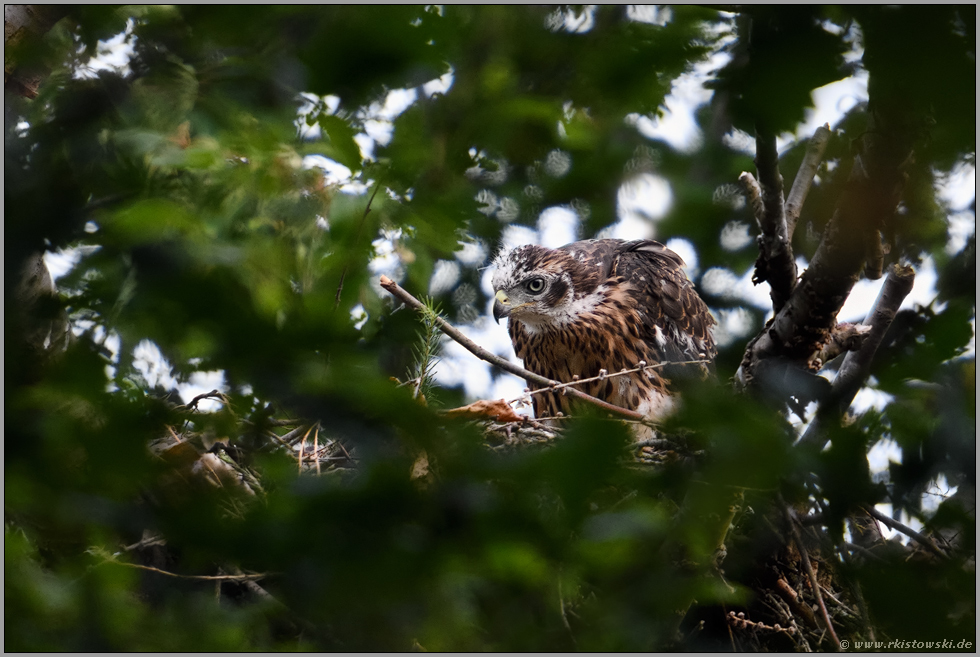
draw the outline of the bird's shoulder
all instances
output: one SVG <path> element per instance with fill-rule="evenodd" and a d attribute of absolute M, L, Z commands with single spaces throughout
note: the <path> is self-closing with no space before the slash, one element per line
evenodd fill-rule
<path fill-rule="evenodd" d="M 619 245 L 620 252 L 612 275 L 622 277 L 636 301 L 636 308 L 652 338 L 658 341 L 672 338 L 680 344 L 686 357 L 696 357 L 704 352 L 709 358 L 714 356 L 714 343 L 710 328 L 717 323 L 684 270 L 685 264 L 681 256 L 655 240 L 635 240 Z"/>

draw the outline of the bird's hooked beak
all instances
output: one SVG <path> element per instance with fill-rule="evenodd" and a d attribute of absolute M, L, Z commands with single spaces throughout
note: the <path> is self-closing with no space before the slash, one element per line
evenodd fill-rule
<path fill-rule="evenodd" d="M 501 318 L 506 317 L 510 314 L 512 309 L 510 305 L 510 301 L 504 290 L 498 290 L 495 295 L 495 299 L 492 312 L 495 320 L 499 324 Z"/>

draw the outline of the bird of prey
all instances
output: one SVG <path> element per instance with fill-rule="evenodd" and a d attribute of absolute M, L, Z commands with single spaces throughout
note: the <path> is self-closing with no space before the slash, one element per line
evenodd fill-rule
<path fill-rule="evenodd" d="M 549 379 L 567 382 L 635 368 L 642 360 L 648 365 L 712 360 L 716 354 L 711 328 L 716 322 L 683 270 L 684 263 L 680 256 L 654 240 L 592 239 L 577 242 L 555 249 L 534 245 L 521 246 L 497 256 L 492 282 L 495 293 L 493 312 L 495 319 L 509 317 L 509 333 L 518 357 L 523 360 L 525 368 Z M 588 394 L 655 419 L 669 413 L 673 406 L 668 376 L 674 376 L 685 366 L 676 366 L 668 373 L 660 367 L 574 386 Z M 568 416 L 572 398 L 557 391 L 532 395 L 535 417 L 554 417 L 560 412 Z M 708 370 L 704 364 L 686 365 L 702 375 Z M 529 381 L 532 391 L 544 387 Z"/>

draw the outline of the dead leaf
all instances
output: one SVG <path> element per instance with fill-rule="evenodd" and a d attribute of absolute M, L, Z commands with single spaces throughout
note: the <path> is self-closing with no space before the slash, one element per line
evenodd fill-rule
<path fill-rule="evenodd" d="M 460 417 L 477 419 L 487 418 L 502 422 L 522 422 L 526 420 L 526 416 L 518 415 L 504 399 L 496 400 L 479 400 L 463 407 L 448 410 L 443 413 L 451 417 Z"/>
<path fill-rule="evenodd" d="M 169 138 L 170 141 L 182 149 L 186 149 L 191 144 L 190 129 L 190 121 L 185 121 L 179 125 L 173 134 Z"/>

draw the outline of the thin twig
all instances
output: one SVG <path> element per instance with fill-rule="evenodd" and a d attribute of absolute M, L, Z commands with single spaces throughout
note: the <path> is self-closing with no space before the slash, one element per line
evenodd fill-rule
<path fill-rule="evenodd" d="M 864 507 L 868 514 L 887 526 L 908 536 L 937 556 L 944 559 L 948 558 L 948 555 L 943 551 L 928 537 L 900 522 L 893 519 L 877 510 L 872 506 L 868 505 Z"/>
<path fill-rule="evenodd" d="M 183 442 L 176 432 L 174 430 L 171 425 L 166 425 L 166 427 L 174 439 L 179 443 Z"/>
<path fill-rule="evenodd" d="M 572 381 L 533 390 L 527 390 L 523 396 L 510 400 L 507 404 L 512 404 L 523 400 L 525 396 L 561 390 L 577 385 L 599 381 L 640 372 L 658 369 L 668 366 L 694 364 L 711 364 L 711 360 L 701 359 L 702 360 L 679 361 L 669 361 L 647 365 L 643 360 L 634 369 L 623 369 L 618 372 L 608 373 L 602 368 L 597 376 L 581 379 L 574 377 Z"/>
<path fill-rule="evenodd" d="M 788 523 L 795 543 L 801 556 L 805 571 L 810 582 L 812 591 L 817 602 L 826 628 L 833 642 L 834 652 L 841 652 L 840 643 L 832 624 L 814 571 L 807 552 L 797 528 L 793 512 L 780 495 L 780 504 L 782 505 L 785 517 Z"/>
<path fill-rule="evenodd" d="M 885 563 L 885 560 L 866 547 L 853 543 L 844 541 L 841 545 L 851 552 L 856 552 L 881 563 Z"/>
<path fill-rule="evenodd" d="M 559 576 L 558 581 L 558 593 L 561 616 L 564 625 L 573 643 L 577 645 L 577 642 L 567 617 L 563 596 L 561 579 Z"/>
<path fill-rule="evenodd" d="M 263 422 L 271 426 L 293 426 L 298 424 L 302 422 L 302 420 L 296 419 L 276 419 L 268 418 Z"/>
<path fill-rule="evenodd" d="M 359 243 L 365 222 L 368 215 L 371 210 L 371 206 L 382 184 L 380 176 L 374 190 L 366 206 L 358 226 L 354 242 L 355 247 Z M 335 298 L 335 302 L 334 311 L 339 305 L 343 287 L 349 264 L 345 264 L 341 274 Z"/>
<path fill-rule="evenodd" d="M 111 563 L 122 566 L 148 571 L 175 578 L 194 580 L 211 581 L 238 581 L 242 582 L 258 580 L 269 577 L 269 573 L 244 574 L 236 575 L 217 575 L 213 576 L 197 575 L 187 575 L 176 573 L 145 565 L 124 562 L 111 559 L 107 559 L 104 563 Z"/>
<path fill-rule="evenodd" d="M 825 596 L 836 604 L 841 611 L 855 618 L 860 618 L 859 614 L 836 597 L 828 587 L 820 585 L 822 591 Z"/>
<path fill-rule="evenodd" d="M 487 351 L 468 338 L 437 314 L 434 318 L 441 331 L 479 358 L 485 361 L 497 366 L 506 371 L 543 386 L 560 386 L 562 382 L 552 380 L 529 371 Z M 568 388 L 569 393 L 574 397 L 587 401 L 604 410 L 628 418 L 636 420 L 645 420 L 645 415 L 603 401 L 574 388 Z M 386 276 L 382 276 L 380 280 L 381 287 L 410 307 L 417 311 L 423 310 L 424 306 L 421 302 Z"/>
<path fill-rule="evenodd" d="M 790 191 L 785 204 L 785 212 L 787 236 L 791 241 L 805 200 L 831 135 L 829 123 L 817 129 L 814 135 L 809 141 L 806 152 Z"/>
<path fill-rule="evenodd" d="M 304 457 L 305 447 L 306 441 L 309 434 L 313 429 L 315 425 L 309 428 L 304 435 L 301 441 L 299 450 L 298 459 L 298 468 L 299 474 L 302 474 L 302 466 Z"/>
<path fill-rule="evenodd" d="M 276 436 L 280 441 L 291 448 L 292 444 L 302 436 L 308 429 L 308 425 L 302 423 L 301 425 L 280 437 Z"/>
<path fill-rule="evenodd" d="M 356 461 L 350 455 L 346 449 L 341 441 L 336 440 L 332 442 L 334 442 L 341 450 L 344 454 L 346 460 L 351 462 Z"/>
<path fill-rule="evenodd" d="M 284 441 L 281 437 L 270 431 L 265 432 L 266 436 L 271 438 L 279 443 L 284 447 L 292 451 L 292 447 L 289 442 Z"/>
<path fill-rule="evenodd" d="M 314 454 L 316 474 L 319 476 L 321 472 L 319 449 L 318 439 L 319 427 L 319 423 L 318 423 L 315 430 L 314 435 Z"/>
<path fill-rule="evenodd" d="M 215 398 L 220 400 L 227 405 L 228 402 L 227 397 L 217 389 L 212 390 L 212 391 L 195 396 L 185 407 L 189 409 L 196 409 L 199 402 L 204 399 Z"/>
<path fill-rule="evenodd" d="M 128 546 L 124 546 L 123 549 L 128 552 L 138 549 L 142 549 L 148 547 L 162 545 L 166 545 L 166 541 L 161 535 L 149 535 L 151 536 L 146 536 L 138 542 Z"/>

